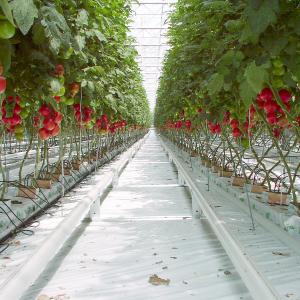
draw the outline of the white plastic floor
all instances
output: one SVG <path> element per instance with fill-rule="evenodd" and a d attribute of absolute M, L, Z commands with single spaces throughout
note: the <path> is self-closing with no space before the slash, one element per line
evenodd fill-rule
<path fill-rule="evenodd" d="M 205 219 L 192 219 L 190 197 L 185 189 L 177 184 L 177 173 L 168 160 L 153 131 L 143 147 L 129 164 L 121 176 L 118 187 L 110 193 L 102 206 L 100 220 L 82 224 L 51 263 L 35 284 L 27 292 L 21 300 L 44 299 L 61 299 L 130 300 L 159 299 L 164 300 L 187 299 L 251 299 L 247 290 L 222 247 Z M 154 285 L 148 282 L 153 274 L 170 281 L 168 285 Z"/>

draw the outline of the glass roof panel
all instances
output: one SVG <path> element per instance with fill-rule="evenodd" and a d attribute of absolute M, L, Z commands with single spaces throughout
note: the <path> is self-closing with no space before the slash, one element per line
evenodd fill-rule
<path fill-rule="evenodd" d="M 164 56 L 168 48 L 168 40 L 166 35 L 168 27 L 168 18 L 173 5 L 177 0 L 142 0 L 137 4 L 132 4 L 133 13 L 131 27 L 131 34 L 136 40 L 136 48 L 139 54 L 138 61 L 140 67 L 143 75 L 144 86 L 146 90 L 151 109 L 152 111 L 155 107 L 156 93 L 158 86 L 158 81 L 161 73 L 161 69 Z"/>

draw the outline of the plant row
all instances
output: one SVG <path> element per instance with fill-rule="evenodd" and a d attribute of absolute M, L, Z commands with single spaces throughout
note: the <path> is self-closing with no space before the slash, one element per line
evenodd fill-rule
<path fill-rule="evenodd" d="M 254 157 L 261 168 L 267 168 L 264 162 L 272 156 L 277 165 L 283 165 L 283 173 L 287 175 L 287 190 L 293 194 L 294 203 L 297 203 L 297 191 L 295 187 L 300 166 L 296 151 L 299 145 L 300 105 L 299 97 L 300 65 L 299 55 L 300 45 L 299 41 L 300 7 L 298 1 L 265 0 L 255 1 L 228 0 L 218 1 L 179 0 L 170 19 L 171 26 L 169 32 L 171 48 L 164 63 L 163 74 L 160 81 L 155 117 L 156 126 L 167 131 L 185 131 L 210 141 L 216 138 L 227 143 L 228 151 L 235 152 L 241 163 L 247 150 Z M 258 140 L 268 146 L 259 151 L 254 147 Z M 266 177 L 262 182 L 271 182 L 270 172 L 264 172 Z M 291 167 L 290 159 L 295 156 L 295 166 Z"/>
<path fill-rule="evenodd" d="M 42 141 L 63 134 L 68 136 L 75 130 L 88 130 L 114 133 L 118 130 L 130 126 L 148 126 L 150 121 L 149 109 L 139 69 L 135 59 L 137 54 L 133 46 L 133 41 L 128 34 L 128 27 L 131 12 L 129 4 L 125 0 L 102 1 L 79 1 L 2 0 L 0 4 L 0 88 L 1 110 L 1 137 L 12 134 L 19 140 L 29 136 L 38 136 Z"/>

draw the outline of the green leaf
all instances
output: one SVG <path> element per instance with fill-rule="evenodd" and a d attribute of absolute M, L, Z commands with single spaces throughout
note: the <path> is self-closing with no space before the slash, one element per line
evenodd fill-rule
<path fill-rule="evenodd" d="M 95 90 L 95 86 L 93 82 L 91 81 L 87 81 L 87 85 L 88 89 L 90 89 L 93 93 Z"/>
<path fill-rule="evenodd" d="M 258 6 L 249 4 L 245 11 L 248 21 L 253 32 L 257 35 L 259 35 L 266 30 L 266 28 L 277 20 L 277 16 L 276 14 L 279 10 L 279 0 L 263 0 Z"/>
<path fill-rule="evenodd" d="M 83 26 L 88 25 L 89 16 L 88 12 L 84 9 L 80 9 L 82 10 L 79 10 L 76 20 L 76 24 L 80 25 L 78 26 Z"/>
<path fill-rule="evenodd" d="M 298 80 L 300 80 L 300 58 L 298 54 L 297 56 L 293 57 L 288 61 L 287 65 L 293 75 L 297 77 Z"/>
<path fill-rule="evenodd" d="M 93 75 L 104 75 L 105 73 L 105 72 L 102 66 L 95 66 L 91 67 L 88 67 L 82 70 L 85 72 Z"/>
<path fill-rule="evenodd" d="M 242 138 L 241 140 L 241 144 L 243 148 L 244 150 L 245 148 L 245 150 L 249 148 L 249 138 Z"/>
<path fill-rule="evenodd" d="M 107 40 L 103 33 L 102 33 L 98 30 L 94 29 L 96 30 L 93 30 L 94 35 L 97 37 L 100 42 L 107 42 Z"/>
<path fill-rule="evenodd" d="M 269 77 L 268 73 L 266 70 L 264 65 L 258 66 L 256 66 L 255 62 L 252 62 L 246 69 L 244 75 L 248 84 L 256 94 L 260 92 L 264 86 L 268 81 Z"/>
<path fill-rule="evenodd" d="M 12 49 L 11 44 L 6 40 L 1 40 L 0 47 L 0 64 L 2 64 L 5 72 L 9 69 L 11 65 L 11 61 Z"/>
<path fill-rule="evenodd" d="M 33 24 L 34 20 L 34 19 L 38 17 L 38 11 L 32 0 L 15 0 L 11 2 L 11 5 L 13 12 L 14 17 L 19 28 L 21 32 L 25 35 L 27 34 Z"/>
<path fill-rule="evenodd" d="M 262 4 L 264 0 L 250 0 L 250 3 L 252 7 L 256 10 L 259 9 L 259 8 Z"/>
<path fill-rule="evenodd" d="M 57 54 L 61 46 L 63 46 L 67 49 L 69 49 L 71 44 L 71 32 L 69 27 L 63 15 L 62 15 L 53 7 L 44 6 L 40 9 L 42 18 L 41 23 L 45 30 L 45 34 L 49 39 L 50 43 L 50 47 L 53 52 Z"/>
<path fill-rule="evenodd" d="M 46 38 L 43 26 L 40 24 L 34 24 L 32 30 L 32 36 L 33 42 L 37 45 L 41 45 L 45 42 Z"/>
<path fill-rule="evenodd" d="M 86 44 L 85 39 L 85 37 L 80 35 L 76 35 L 78 36 L 75 36 L 75 40 L 77 44 L 78 48 L 79 51 L 83 50 Z"/>
<path fill-rule="evenodd" d="M 85 80 L 82 80 L 81 85 L 81 87 L 83 87 L 87 86 L 87 80 L 83 79 Z"/>
<path fill-rule="evenodd" d="M 50 84 L 51 90 L 54 95 L 57 95 L 60 91 L 62 87 L 62 86 L 58 79 L 53 79 L 55 78 L 51 79 Z"/>
<path fill-rule="evenodd" d="M 257 93 L 255 92 L 254 91 L 247 81 L 243 81 L 240 85 L 239 87 L 240 93 L 241 98 L 244 103 L 247 110 L 248 110 L 253 100 L 256 97 Z"/>
<path fill-rule="evenodd" d="M 214 95 L 218 93 L 222 88 L 224 83 L 224 76 L 221 74 L 217 74 L 217 73 L 212 75 L 210 80 L 207 86 L 208 92 L 210 95 Z"/>
<path fill-rule="evenodd" d="M 15 25 L 14 22 L 12 12 L 10 6 L 8 2 L 8 0 L 0 0 L 0 6 L 5 16 L 9 21 L 11 24 Z"/>
<path fill-rule="evenodd" d="M 261 41 L 262 44 L 265 49 L 273 56 L 278 56 L 283 49 L 285 49 L 285 48 L 288 43 L 288 36 L 284 34 L 285 33 L 280 34 L 277 32 L 276 32 L 272 35 L 270 34 L 264 37 Z"/>

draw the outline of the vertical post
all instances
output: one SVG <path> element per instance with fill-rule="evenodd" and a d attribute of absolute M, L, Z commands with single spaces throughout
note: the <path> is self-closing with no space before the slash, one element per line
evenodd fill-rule
<path fill-rule="evenodd" d="M 113 188 L 116 188 L 118 186 L 119 178 L 118 170 L 116 168 L 114 171 L 114 175 L 112 184 Z"/>
<path fill-rule="evenodd" d="M 180 171 L 178 169 L 178 182 L 180 186 L 185 186 L 185 181 Z"/>
<path fill-rule="evenodd" d="M 191 189 L 192 205 L 192 214 L 193 218 L 200 218 L 202 214 L 202 211 L 196 199 L 194 192 Z"/>
<path fill-rule="evenodd" d="M 207 168 L 207 191 L 210 191 L 210 168 Z"/>
<path fill-rule="evenodd" d="M 89 218 L 92 222 L 92 220 L 99 219 L 100 217 L 100 198 L 99 198 L 95 200 L 90 207 L 89 213 L 88 216 L 88 220 Z"/>

